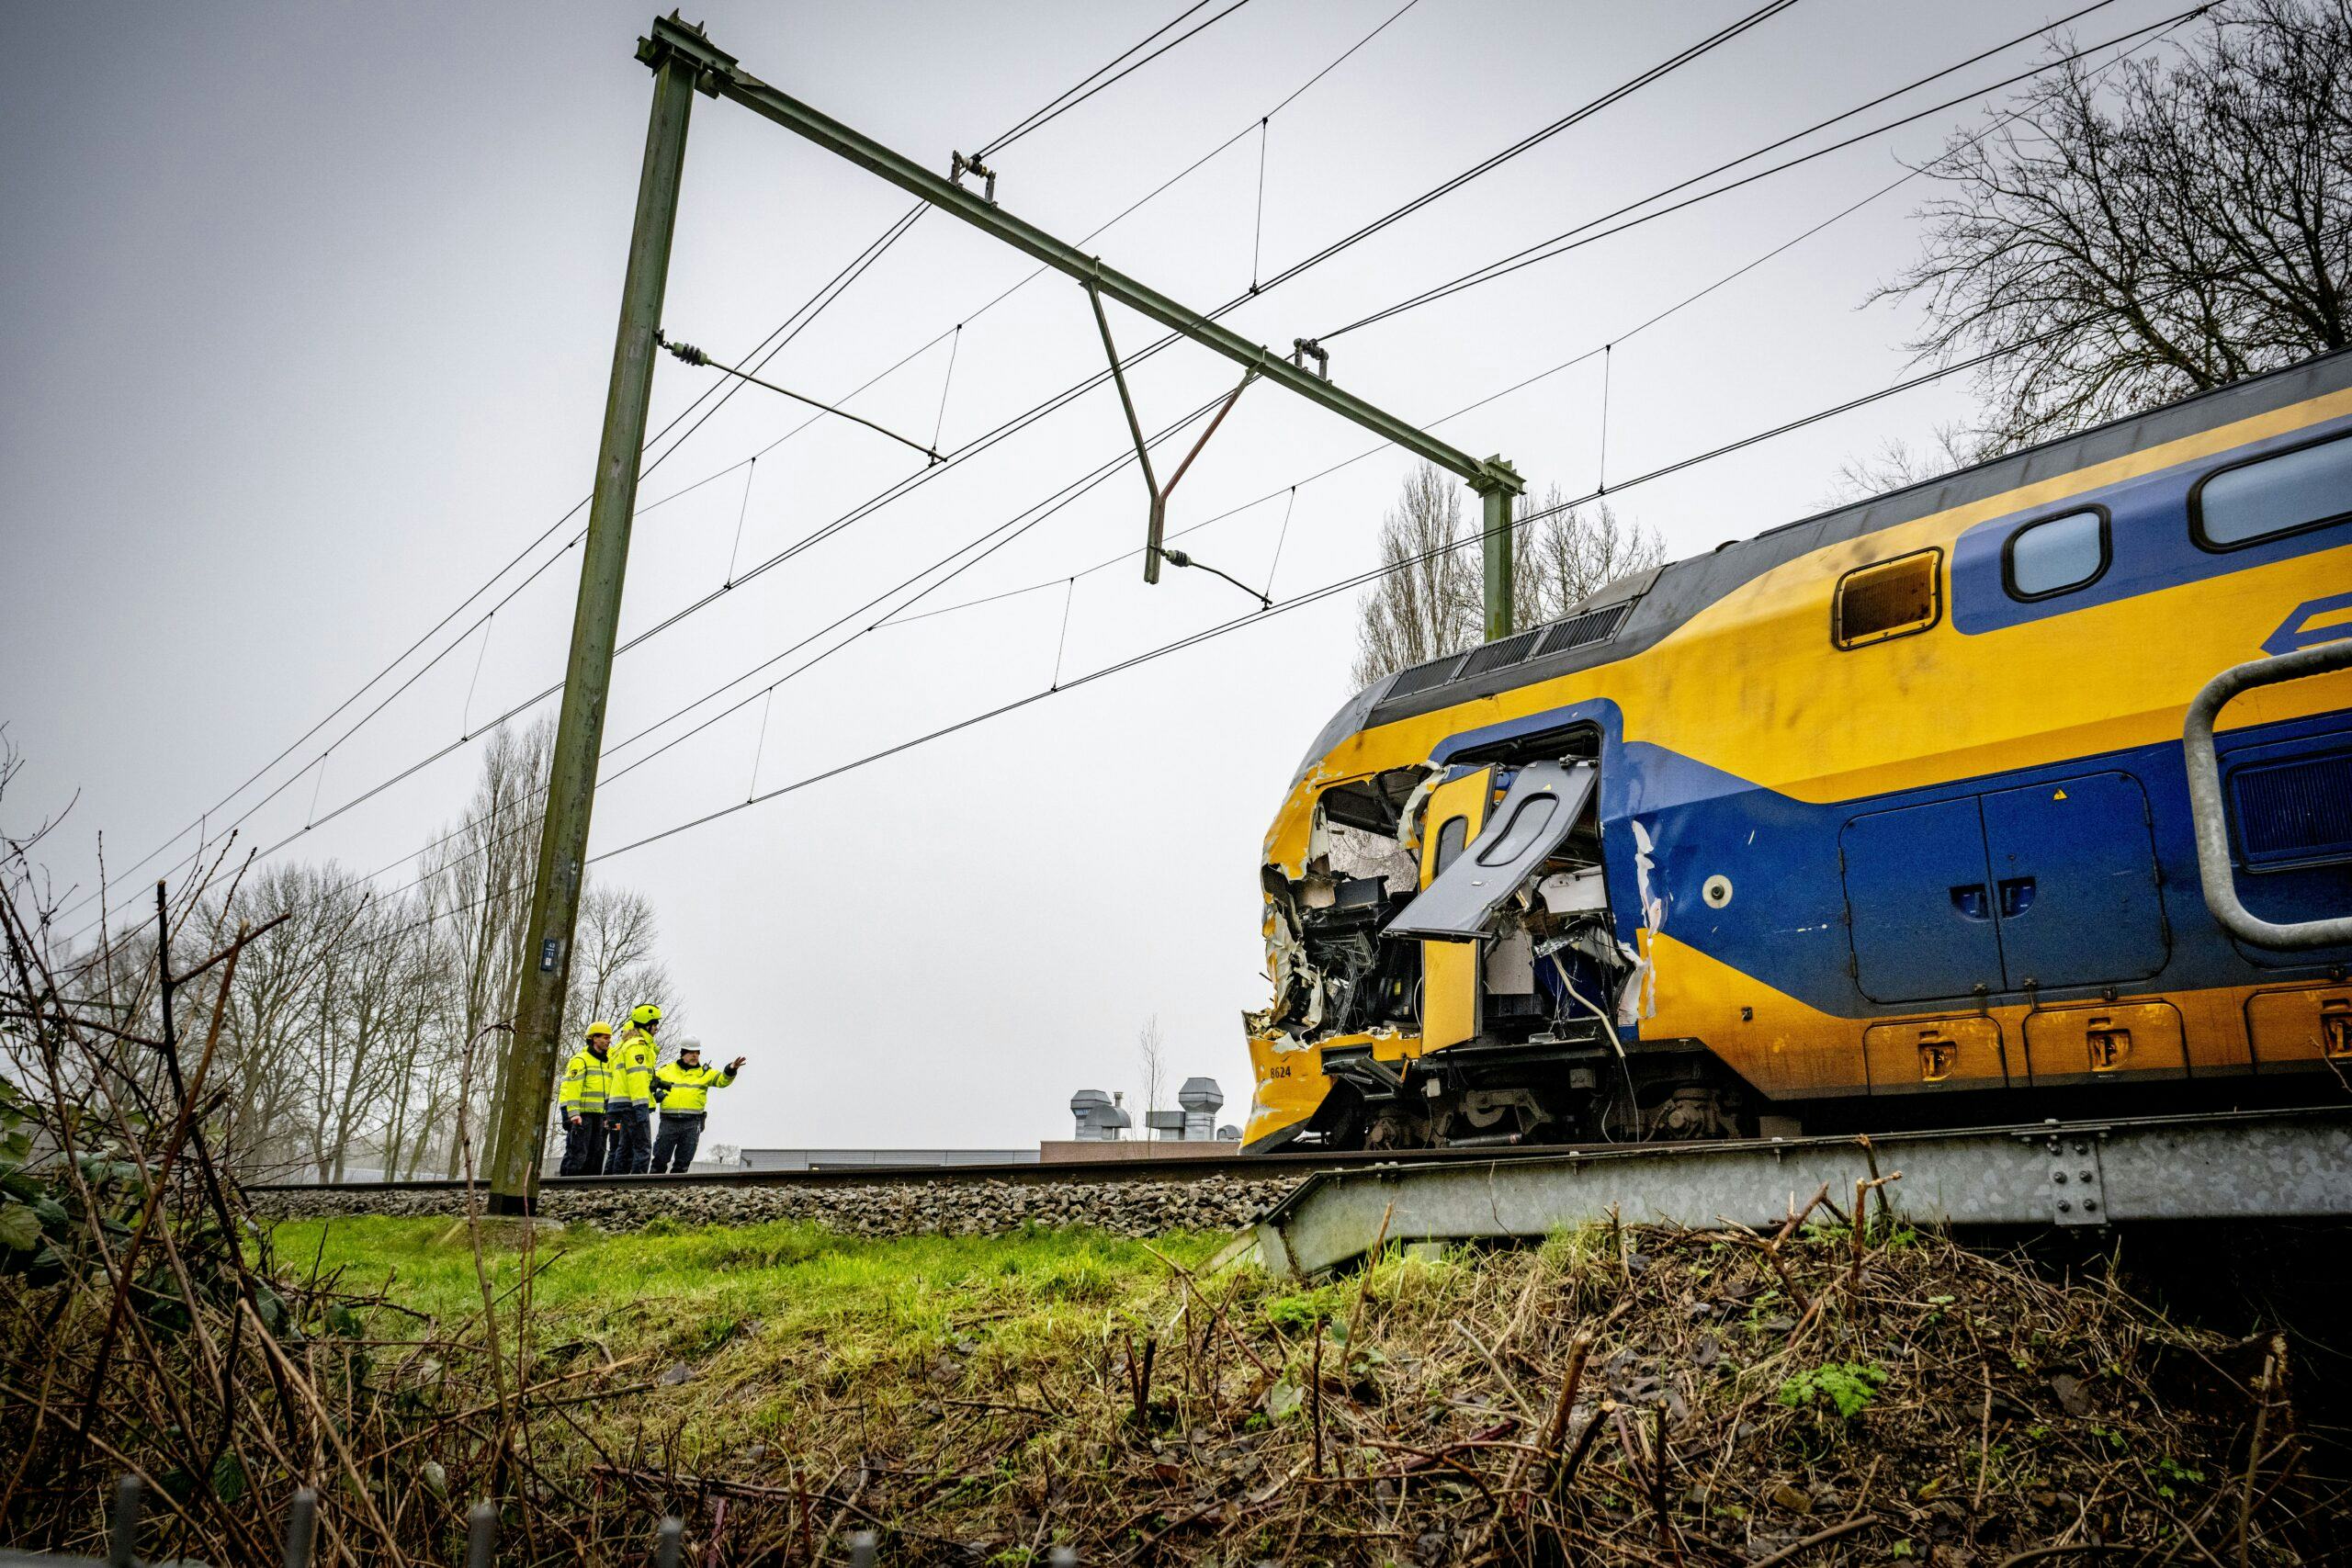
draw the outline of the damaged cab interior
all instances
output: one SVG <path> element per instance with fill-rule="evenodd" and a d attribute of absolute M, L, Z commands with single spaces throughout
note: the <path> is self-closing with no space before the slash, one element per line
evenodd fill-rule
<path fill-rule="evenodd" d="M 1319 795 L 1303 875 L 1265 870 L 1273 1007 L 1250 1018 L 1251 1032 L 1271 1054 L 1308 1053 L 1330 1089 L 1295 1136 L 1303 1146 L 1391 1148 L 1502 1145 L 1570 1138 L 1704 1134 L 1724 1116 L 1722 1096 L 1660 1075 L 1661 1060 L 1637 1074 L 1619 1036 L 1640 978 L 1640 959 L 1611 915 L 1600 834 L 1598 735 L 1578 728 L 1334 784 Z"/>

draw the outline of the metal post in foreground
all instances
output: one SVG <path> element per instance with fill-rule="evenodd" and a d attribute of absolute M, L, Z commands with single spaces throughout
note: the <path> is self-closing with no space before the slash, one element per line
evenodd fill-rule
<path fill-rule="evenodd" d="M 587 532 L 569 659 L 548 790 L 515 1030 L 509 1039 L 503 1098 L 494 1110 L 489 1181 L 492 1213 L 528 1213 L 535 1199 L 549 1099 L 560 1057 L 562 1019 L 616 637 L 693 94 L 703 82 L 708 46 L 688 55 L 658 31 L 639 44 L 639 57 L 654 71 L 654 92 Z"/>
<path fill-rule="evenodd" d="M 1481 475 L 1470 480 L 1482 501 L 1482 570 L 1484 596 L 1484 640 L 1490 642 L 1510 636 L 1514 629 L 1513 499 L 1524 487 L 1512 467 L 1498 457 L 1492 457 L 1483 466 Z"/>

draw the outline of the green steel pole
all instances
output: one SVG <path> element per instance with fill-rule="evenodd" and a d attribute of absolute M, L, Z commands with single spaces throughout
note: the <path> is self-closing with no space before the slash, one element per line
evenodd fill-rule
<path fill-rule="evenodd" d="M 493 1108 L 489 1177 L 492 1213 L 526 1213 L 534 1207 L 550 1097 L 561 1056 L 563 1014 L 610 676 L 693 96 L 710 66 L 707 41 L 690 52 L 673 46 L 672 36 L 699 37 L 670 22 L 639 44 L 639 57 L 654 71 L 654 91 L 548 787 L 517 1010 L 506 1050 L 502 1099 Z"/>
<path fill-rule="evenodd" d="M 1509 464 L 1498 457 L 1488 458 L 1483 477 L 1471 482 L 1482 498 L 1482 569 L 1484 597 L 1484 638 L 1490 642 L 1507 637 L 1514 631 L 1514 553 L 1513 501 L 1525 486 Z"/>

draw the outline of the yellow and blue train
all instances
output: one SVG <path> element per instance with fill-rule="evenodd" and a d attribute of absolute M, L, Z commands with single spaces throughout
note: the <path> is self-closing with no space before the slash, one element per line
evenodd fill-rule
<path fill-rule="evenodd" d="M 2340 1097 L 2352 1082 L 2352 942 L 2310 945 L 2352 913 L 2352 674 L 2334 649 L 2352 633 L 2352 354 L 2328 355 L 1761 534 L 1606 587 L 1561 620 L 1393 675 L 1353 697 L 1315 739 L 1266 838 L 1263 872 L 1272 1005 L 1245 1016 L 1256 1081 L 1246 1146 L 1388 1147 L 1731 1135 Z M 2200 796 L 2183 721 L 2207 683 L 2233 670 L 2248 684 L 2222 715 Z M 2200 888 L 2199 826 L 2228 862 Z M 2265 672 L 2324 648 L 2320 673 Z"/>

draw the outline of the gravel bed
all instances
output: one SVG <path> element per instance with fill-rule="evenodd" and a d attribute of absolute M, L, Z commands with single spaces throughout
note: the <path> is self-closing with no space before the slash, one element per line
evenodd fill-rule
<path fill-rule="evenodd" d="M 1086 1225 L 1118 1235 L 1148 1236 L 1174 1231 L 1231 1229 L 1248 1224 L 1286 1194 L 1293 1181 L 1218 1177 L 1182 1180 L 1071 1181 L 898 1181 L 861 1186 L 830 1182 L 751 1186 L 659 1186 L 642 1190 L 545 1190 L 540 1206 L 545 1217 L 616 1232 L 636 1230 L 660 1218 L 682 1224 L 741 1224 L 786 1219 L 810 1219 L 846 1234 L 867 1236 L 996 1234 L 1032 1225 Z M 419 1191 L 263 1191 L 250 1196 L 253 1212 L 263 1219 L 298 1219 L 345 1214 L 457 1215 L 464 1212 L 462 1192 L 438 1190 Z"/>

